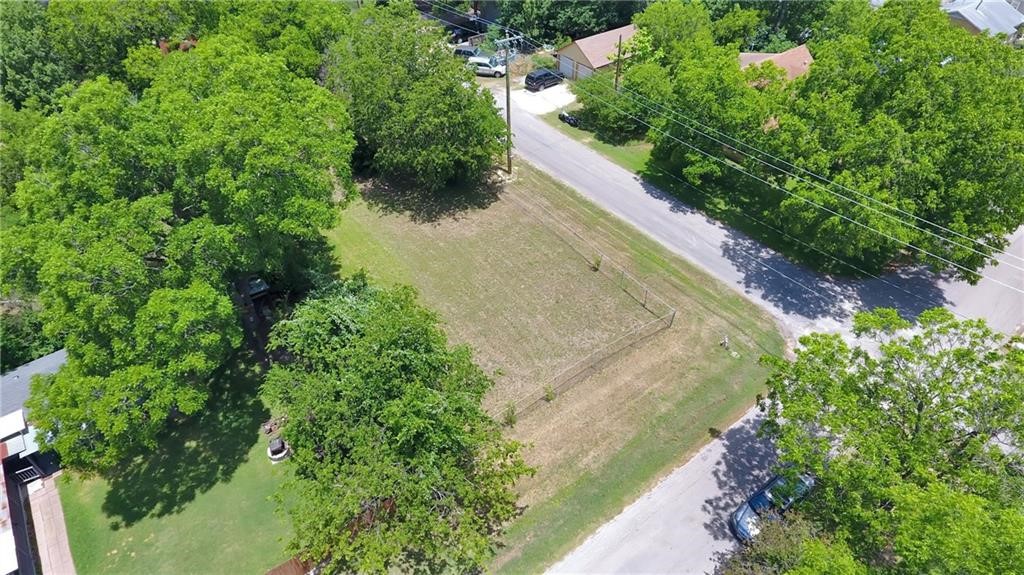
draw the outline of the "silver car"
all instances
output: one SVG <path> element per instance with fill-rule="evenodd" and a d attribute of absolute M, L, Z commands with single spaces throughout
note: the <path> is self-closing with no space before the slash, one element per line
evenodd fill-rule
<path fill-rule="evenodd" d="M 498 61 L 496 57 L 492 56 L 476 56 L 468 59 L 468 65 L 474 68 L 476 75 L 481 76 L 491 76 L 497 78 L 504 76 L 506 73 L 506 66 Z"/>

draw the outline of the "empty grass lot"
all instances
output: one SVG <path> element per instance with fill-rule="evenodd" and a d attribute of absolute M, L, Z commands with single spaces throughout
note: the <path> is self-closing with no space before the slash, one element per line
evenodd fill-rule
<path fill-rule="evenodd" d="M 76 569 L 79 574 L 199 574 L 262 573 L 287 559 L 284 540 L 291 535 L 288 519 L 275 513 L 275 503 L 269 499 L 286 475 L 286 465 L 272 466 L 265 452 L 267 440 L 258 428 L 270 415 L 255 394 L 262 378 L 248 369 L 236 368 L 222 378 L 221 383 L 211 394 L 209 409 L 203 416 L 176 429 L 163 441 L 162 447 L 125 467 L 123 473 L 109 480 L 95 478 L 82 480 L 65 474 L 58 485 Z"/>
<path fill-rule="evenodd" d="M 755 306 L 643 235 L 521 161 L 507 190 L 497 188 L 473 195 L 454 194 L 437 203 L 415 195 L 371 188 L 343 212 L 339 226 L 328 234 L 345 274 L 362 267 L 380 281 L 410 283 L 419 289 L 425 304 L 439 312 L 452 339 L 472 345 L 481 364 L 499 374 L 489 403 L 494 406 L 542 380 L 556 368 L 643 318 L 645 312 L 563 242 L 556 227 L 541 223 L 508 197 L 509 193 L 551 211 L 556 219 L 577 230 L 646 283 L 679 311 L 674 325 L 602 362 L 597 372 L 548 403 L 520 417 L 509 435 L 527 444 L 526 458 L 539 471 L 516 486 L 525 512 L 511 524 L 489 571 L 508 573 L 540 573 L 709 440 L 710 432 L 727 427 L 753 403 L 766 375 L 756 360 L 762 353 L 781 353 L 785 343 L 772 322 Z M 726 333 L 739 357 L 732 357 L 717 344 Z"/>
<path fill-rule="evenodd" d="M 497 383 L 484 403 L 496 415 L 504 406 L 532 393 L 569 364 L 655 317 L 598 272 L 545 224 L 536 221 L 516 203 L 499 199 L 495 189 L 481 191 L 476 208 L 454 212 L 445 205 L 412 206 L 393 189 L 363 188 L 368 200 L 355 202 L 343 212 L 343 223 L 329 235 L 344 273 L 363 267 L 379 281 L 409 283 L 417 287 L 426 305 L 439 312 L 452 341 L 473 346 L 478 363 L 494 376 Z"/>

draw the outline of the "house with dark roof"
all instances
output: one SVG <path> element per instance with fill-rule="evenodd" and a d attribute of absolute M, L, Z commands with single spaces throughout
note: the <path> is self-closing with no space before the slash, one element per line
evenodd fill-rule
<path fill-rule="evenodd" d="M 637 30 L 635 26 L 632 24 L 587 37 L 578 39 L 566 46 L 556 51 L 559 71 L 567 78 L 573 80 L 589 76 L 595 72 L 614 64 L 614 58 L 620 42 L 625 43 L 635 35 Z"/>

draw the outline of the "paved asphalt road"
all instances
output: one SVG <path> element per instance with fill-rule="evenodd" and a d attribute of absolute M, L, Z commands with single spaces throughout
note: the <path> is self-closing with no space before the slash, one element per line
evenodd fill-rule
<path fill-rule="evenodd" d="M 881 306 L 895 307 L 908 315 L 942 304 L 967 317 L 984 317 L 994 327 L 1010 334 L 1024 325 L 1024 296 L 988 279 L 976 285 L 940 280 L 925 270 L 913 270 L 869 280 L 832 279 L 792 263 L 748 237 L 707 218 L 526 112 L 516 102 L 524 93 L 513 90 L 513 143 L 519 155 L 743 294 L 772 314 L 792 338 L 810 331 L 831 331 L 850 336 L 851 316 L 857 310 Z M 714 569 L 716 555 L 731 549 L 734 543 L 724 523 L 729 513 L 764 480 L 774 458 L 773 448 L 755 437 L 757 413 L 753 410 L 603 527 L 549 570 L 554 573 L 706 573 Z M 1002 266 L 986 270 L 984 274 L 1024 290 L 1024 271 Z M 1008 253 L 1024 258 L 1024 227 L 1014 235 Z M 504 105 L 504 92 L 495 91 L 499 105 Z"/>

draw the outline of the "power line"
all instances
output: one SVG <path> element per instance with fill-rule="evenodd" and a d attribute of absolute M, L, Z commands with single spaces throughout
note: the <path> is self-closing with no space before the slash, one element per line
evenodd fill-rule
<path fill-rule="evenodd" d="M 843 219 L 903 245 L 914 249 L 959 269 L 986 279 L 1023 294 L 1024 290 L 1015 287 L 932 253 L 910 243 L 885 233 L 820 204 L 796 194 L 738 166 L 730 163 L 693 145 L 678 138 L 672 134 L 626 112 L 612 104 L 607 100 L 587 91 L 576 84 L 576 88 L 604 103 L 623 114 L 674 140 L 679 143 L 713 160 L 747 175 L 769 186 Z"/>
<path fill-rule="evenodd" d="M 910 291 L 901 286 L 889 281 L 882 277 L 825 251 L 818 247 L 788 233 L 780 228 L 776 227 L 761 219 L 740 210 L 736 212 L 747 219 L 784 236 L 789 239 L 815 251 L 838 263 L 853 269 L 858 272 L 874 278 L 889 286 L 930 305 L 941 305 L 945 303 L 934 299 L 928 299 L 918 293 Z M 656 167 L 660 174 L 672 178 L 690 189 L 699 193 L 709 199 L 714 199 L 713 195 L 703 190 L 672 173 Z M 953 310 L 953 313 L 964 319 L 969 318 Z"/>
<path fill-rule="evenodd" d="M 899 223 L 909 225 L 892 214 L 886 214 L 876 209 L 836 193 L 816 182 L 811 182 L 780 168 L 748 154 L 748 156 L 764 164 L 772 167 L 801 181 L 815 186 L 841 198 L 851 202 L 856 205 L 870 210 L 890 218 Z M 959 244 L 932 232 L 911 225 L 915 229 L 928 233 L 942 240 L 952 243 L 957 246 L 970 250 L 986 258 L 993 258 L 1000 263 L 1024 272 L 1024 268 L 1012 263 L 1004 262 L 993 256 L 986 254 L 970 247 Z M 687 129 L 724 146 L 734 149 L 736 148 L 718 139 L 690 126 L 687 126 L 677 121 L 676 123 Z M 639 101 L 635 98 L 630 98 L 633 102 L 645 107 L 650 111 L 657 112 L 647 105 Z"/>
<path fill-rule="evenodd" d="M 993 252 L 988 254 L 944 236 L 902 220 L 896 216 L 866 205 L 813 181 L 809 181 L 793 173 L 748 152 L 742 152 L 752 159 L 801 181 L 824 190 L 832 195 L 922 232 L 949 244 L 1022 271 L 1024 268 L 1000 259 L 997 254 L 1001 254 L 1024 262 L 1024 258 L 996 248 L 981 241 L 921 217 L 868 195 L 838 183 L 804 168 L 797 166 L 723 132 L 700 122 L 632 90 L 623 88 L 635 96 L 668 112 L 716 133 L 736 144 L 757 152 L 835 186 L 840 187 L 887 208 L 899 212 L 949 233 L 969 240 Z M 740 152 L 734 145 L 724 142 L 672 117 L 666 117 L 671 121 L 704 137 Z M 516 32 L 522 35 L 525 41 L 536 48 L 541 46 L 524 34 Z M 501 24 L 481 18 L 477 19 L 486 23 L 501 26 Z M 942 261 L 950 261 L 929 252 L 928 254 Z M 442 10 L 453 11 L 441 5 Z M 592 68 L 582 66 L 594 73 Z M 661 112 L 663 118 L 666 112 Z"/>
<path fill-rule="evenodd" d="M 990 258 L 1024 272 L 1024 268 L 1000 260 L 995 254 L 1001 254 L 1024 261 L 1024 257 L 1011 254 L 971 237 L 906 211 L 896 206 L 888 204 L 869 195 L 847 187 L 825 177 L 786 161 L 732 136 L 705 124 L 654 100 L 621 85 L 620 90 L 625 90 L 634 96 L 666 111 L 661 113 L 663 117 L 687 129 L 697 133 L 722 145 L 729 147 L 750 157 L 756 161 L 859 206 L 870 210 L 903 224 L 911 225 L 916 229 L 951 245 L 971 251 L 988 259 Z M 908 224 L 894 215 L 863 204 L 830 189 L 817 182 L 807 180 L 791 172 L 751 154 L 738 149 L 732 144 L 728 144 L 718 139 L 679 121 L 678 117 L 720 135 L 736 144 L 757 152 L 821 180 L 854 193 L 873 202 L 911 217 L 916 220 L 927 223 L 939 229 L 967 239 L 995 253 L 988 254 L 924 228 Z"/>
<path fill-rule="evenodd" d="M 722 159 L 678 138 L 672 134 L 632 115 L 613 105 L 609 102 L 575 84 L 576 89 L 581 89 L 587 94 L 605 103 L 625 115 L 717 162 L 734 169 L 804 202 L 898 243 L 971 274 L 976 275 L 1023 294 L 1024 290 L 1015 287 L 971 269 L 898 238 L 892 236 L 888 234 L 790 191 Z M 516 32 L 522 35 L 525 41 L 535 47 L 540 46 L 523 33 Z M 456 14 L 442 3 L 434 3 L 443 9 Z M 477 19 L 486 23 L 501 26 L 498 23 L 481 18 Z M 706 137 L 713 139 L 723 145 L 728 144 L 702 133 Z M 510 28 L 502 26 L 506 30 L 515 31 Z M 847 199 L 855 204 L 859 202 Z M 699 131 L 691 127 L 691 131 Z"/>

